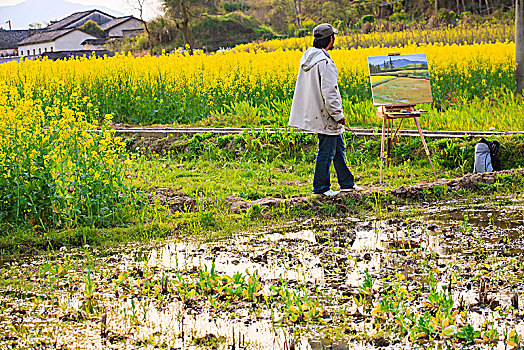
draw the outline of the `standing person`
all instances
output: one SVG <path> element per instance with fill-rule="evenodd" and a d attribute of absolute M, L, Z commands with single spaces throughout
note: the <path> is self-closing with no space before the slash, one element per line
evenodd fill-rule
<path fill-rule="evenodd" d="M 345 119 L 342 106 L 342 101 L 338 85 L 338 71 L 328 52 L 334 45 L 335 35 L 339 32 L 328 23 L 317 25 L 313 30 L 314 40 L 312 47 L 305 51 L 301 59 L 299 71 L 290 114 L 289 126 L 296 127 L 306 131 L 317 133 L 319 142 L 318 151 L 316 159 L 313 186 L 313 193 L 328 196 L 336 196 L 339 192 L 330 189 L 330 168 L 332 160 L 337 176 L 341 191 L 355 190 L 360 191 L 363 189 L 354 183 L 354 178 L 345 161 L 345 145 L 341 135 L 344 131 Z"/>

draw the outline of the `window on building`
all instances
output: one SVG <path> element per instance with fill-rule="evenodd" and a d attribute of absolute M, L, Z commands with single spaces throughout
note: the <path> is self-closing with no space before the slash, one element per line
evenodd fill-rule
<path fill-rule="evenodd" d="M 41 48 L 39 48 L 39 54 L 41 54 Z"/>
<path fill-rule="evenodd" d="M 44 52 L 47 52 L 47 48 L 48 47 L 44 48 Z"/>
<path fill-rule="evenodd" d="M 54 48 L 52 47 L 51 46 L 50 51 L 53 52 Z"/>
<path fill-rule="evenodd" d="M 36 49 L 33 49 L 33 55 L 36 55 Z"/>

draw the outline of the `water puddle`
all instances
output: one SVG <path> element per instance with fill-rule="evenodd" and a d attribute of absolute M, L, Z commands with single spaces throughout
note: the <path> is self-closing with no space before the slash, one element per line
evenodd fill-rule
<path fill-rule="evenodd" d="M 247 272 L 258 274 L 264 281 L 271 280 L 278 280 L 282 278 L 289 281 L 323 283 L 324 276 L 319 257 L 311 252 L 311 247 L 316 245 L 315 234 L 310 230 L 303 231 L 263 235 L 253 237 L 239 236 L 229 240 L 206 244 L 186 243 L 181 242 L 169 244 L 157 250 L 151 251 L 148 260 L 149 265 L 153 267 L 182 270 L 202 269 L 210 272 L 212 268 L 218 273 L 225 274 L 230 276 Z"/>

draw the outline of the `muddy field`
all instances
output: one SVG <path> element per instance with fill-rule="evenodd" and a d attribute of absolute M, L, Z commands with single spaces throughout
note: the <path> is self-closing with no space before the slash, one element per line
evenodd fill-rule
<path fill-rule="evenodd" d="M 522 303 L 524 288 L 524 261 L 523 254 L 524 201 L 520 195 L 490 199 L 483 203 L 454 201 L 401 207 L 393 214 L 385 215 L 378 202 L 374 217 L 338 216 L 331 218 L 298 220 L 267 228 L 264 232 L 245 232 L 240 235 L 207 239 L 179 237 L 149 245 L 129 245 L 113 251 L 99 251 L 88 246 L 71 252 L 63 248 L 46 255 L 1 262 L 0 348 L 77 349 L 133 349 L 144 348 L 189 349 L 211 348 L 228 349 L 347 349 L 435 347 L 452 348 L 469 347 L 508 349 L 517 348 L 524 330 Z"/>

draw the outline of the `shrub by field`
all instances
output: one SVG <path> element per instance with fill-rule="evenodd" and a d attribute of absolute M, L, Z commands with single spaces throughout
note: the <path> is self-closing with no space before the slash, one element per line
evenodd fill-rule
<path fill-rule="evenodd" d="M 26 98 L 14 87 L 0 83 L 0 236 L 7 234 L 15 227 L 23 227 L 38 231 L 44 231 L 56 228 L 68 228 L 80 226 L 110 226 L 121 219 L 124 205 L 129 204 L 129 191 L 122 181 L 124 156 L 121 142 L 111 130 L 111 116 L 107 114 L 99 125 L 95 117 L 88 121 L 88 114 L 93 113 L 92 106 L 85 108 L 70 100 L 64 103 L 57 97 L 47 105 L 43 105 L 42 100 Z"/>

